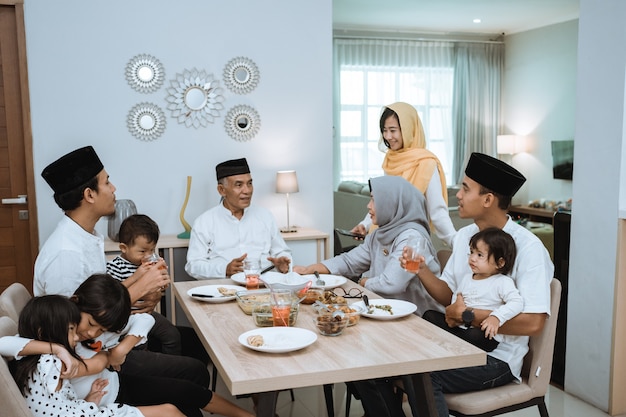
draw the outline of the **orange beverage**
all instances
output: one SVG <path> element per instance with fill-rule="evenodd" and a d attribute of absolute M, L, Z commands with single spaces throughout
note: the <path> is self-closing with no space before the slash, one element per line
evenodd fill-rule
<path fill-rule="evenodd" d="M 406 261 L 406 271 L 409 272 L 416 273 L 420 270 L 419 269 L 421 263 L 420 260 L 411 259 Z"/>
<path fill-rule="evenodd" d="M 273 324 L 275 327 L 282 326 L 289 326 L 289 317 L 291 309 L 291 306 L 287 305 L 272 305 L 272 312 Z"/>
<path fill-rule="evenodd" d="M 249 290 L 254 290 L 259 289 L 259 275 L 260 274 L 257 273 L 253 274 L 247 274 L 245 275 L 246 283 L 246 289 Z"/>

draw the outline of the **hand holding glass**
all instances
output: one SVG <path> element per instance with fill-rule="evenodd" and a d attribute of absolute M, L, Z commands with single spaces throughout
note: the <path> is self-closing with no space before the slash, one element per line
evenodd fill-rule
<path fill-rule="evenodd" d="M 150 265 L 158 263 L 162 259 L 159 255 L 157 250 L 155 249 L 152 253 L 145 255 L 142 259 L 142 264 L 146 264 Z M 160 269 L 166 269 L 166 265 L 164 263 L 163 265 L 158 268 Z"/>
<path fill-rule="evenodd" d="M 244 261 L 244 271 L 246 282 L 246 290 L 253 290 L 259 288 L 259 281 L 261 266 L 260 259 L 252 258 L 246 258 Z"/>
<path fill-rule="evenodd" d="M 427 243 L 425 238 L 420 237 L 416 237 L 410 239 L 407 244 L 405 271 L 413 273 L 418 273 L 421 262 L 421 257 L 425 255 L 427 251 Z"/>

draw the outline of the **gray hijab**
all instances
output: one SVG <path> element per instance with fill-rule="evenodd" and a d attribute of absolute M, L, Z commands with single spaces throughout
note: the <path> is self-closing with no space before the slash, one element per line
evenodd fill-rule
<path fill-rule="evenodd" d="M 390 245 L 399 234 L 408 229 L 416 229 L 425 237 L 429 238 L 429 224 L 426 212 L 425 196 L 404 178 L 397 176 L 383 176 L 370 179 L 370 188 L 373 196 L 377 222 L 379 227 L 375 231 L 375 238 L 384 246 Z"/>

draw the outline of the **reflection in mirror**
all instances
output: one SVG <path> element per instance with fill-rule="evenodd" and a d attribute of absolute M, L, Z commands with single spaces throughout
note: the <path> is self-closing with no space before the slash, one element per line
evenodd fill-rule
<path fill-rule="evenodd" d="M 198 110 L 202 109 L 205 105 L 207 96 L 204 90 L 199 87 L 192 87 L 187 90 L 184 99 L 185 103 L 190 109 L 194 110 Z"/>
<path fill-rule="evenodd" d="M 248 70 L 244 67 L 240 67 L 235 70 L 235 71 L 234 75 L 236 80 L 241 83 L 246 83 L 249 78 L 249 74 Z"/>
<path fill-rule="evenodd" d="M 139 125 L 142 129 L 147 130 L 154 128 L 156 121 L 152 115 L 148 114 L 144 114 L 140 117 L 139 121 Z"/>
<path fill-rule="evenodd" d="M 256 110 L 250 106 L 244 105 L 238 105 L 229 110 L 225 118 L 225 128 L 227 132 L 234 140 L 243 141 L 249 141 L 258 133 L 260 126 L 260 119 Z"/>
<path fill-rule="evenodd" d="M 223 89 L 219 87 L 219 81 L 215 80 L 212 74 L 208 74 L 203 70 L 191 69 L 193 70 L 186 70 L 181 74 L 176 74 L 176 79 L 170 81 L 170 86 L 167 90 L 168 94 L 166 98 L 167 102 L 169 103 L 167 107 L 171 112 L 172 117 L 176 118 L 178 122 L 188 127 L 193 127 L 197 128 L 201 126 L 206 127 L 208 123 L 213 123 L 215 118 L 220 117 L 220 112 L 223 108 L 222 102 L 225 100 L 221 94 Z"/>
<path fill-rule="evenodd" d="M 152 80 L 154 76 L 154 71 L 150 67 L 146 65 L 142 65 L 142 66 L 138 68 L 137 73 L 138 78 L 142 81 L 144 82 L 148 82 Z"/>
<path fill-rule="evenodd" d="M 236 57 L 229 61 L 225 67 L 223 72 L 224 82 L 231 91 L 238 94 L 245 94 L 251 92 L 257 86 L 260 77 L 258 69 L 255 63 L 247 57 Z"/>
<path fill-rule="evenodd" d="M 161 136 L 165 128 L 165 116 L 160 107 L 152 103 L 144 102 L 133 107 L 129 112 L 127 118 L 127 123 L 130 133 L 138 139 L 148 141 L 154 140 Z"/>
<path fill-rule="evenodd" d="M 249 121 L 247 117 L 245 116 L 242 116 L 238 117 L 236 122 L 238 127 L 243 130 L 245 130 L 249 125 Z"/>
<path fill-rule="evenodd" d="M 132 58 L 126 65 L 126 78 L 129 85 L 135 90 L 142 93 L 151 93 L 159 89 L 163 83 L 165 74 L 163 67 L 158 59 L 150 55 L 145 54 L 141 54 Z"/>

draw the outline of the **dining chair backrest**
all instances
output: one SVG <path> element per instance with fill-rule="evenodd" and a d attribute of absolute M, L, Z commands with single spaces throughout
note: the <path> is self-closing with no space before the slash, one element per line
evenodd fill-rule
<path fill-rule="evenodd" d="M 446 264 L 452 253 L 452 250 L 448 249 L 440 249 L 437 253 L 437 258 L 439 262 L 441 270 L 442 272 L 446 265 Z"/>
<path fill-rule="evenodd" d="M 8 316 L 16 323 L 18 322 L 20 313 L 28 301 L 32 298 L 29 292 L 23 284 L 16 282 L 5 289 L 0 295 L 0 316 Z"/>
<path fill-rule="evenodd" d="M 529 352 L 525 355 L 522 371 L 522 380 L 520 384 L 512 383 L 499 387 L 485 390 L 459 394 L 444 394 L 450 410 L 450 414 L 458 417 L 473 416 L 489 417 L 536 405 L 538 406 L 541 417 L 549 417 L 545 403 L 545 396 L 547 392 L 550 380 L 557 322 L 562 288 L 560 282 L 556 279 L 552 279 L 550 287 L 550 316 L 547 320 L 542 331 L 539 335 L 530 337 L 529 346 Z"/>
<path fill-rule="evenodd" d="M 26 403 L 11 374 L 6 360 L 4 358 L 0 360 L 0 402 L 1 406 L 0 415 L 4 416 L 19 417 L 33 417 L 26 405 Z M 5 336 L 9 336 L 17 334 L 17 325 L 9 316 L 2 316 L 0 319 L 0 337 Z"/>

